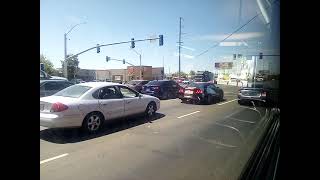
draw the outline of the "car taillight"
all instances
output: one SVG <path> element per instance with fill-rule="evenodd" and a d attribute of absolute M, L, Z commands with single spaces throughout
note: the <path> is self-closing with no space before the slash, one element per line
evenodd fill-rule
<path fill-rule="evenodd" d="M 52 104 L 51 110 L 49 111 L 54 112 L 59 112 L 64 111 L 68 109 L 68 106 L 59 102 Z"/>
<path fill-rule="evenodd" d="M 184 93 L 184 89 L 182 88 L 180 88 L 179 91 L 179 93 Z"/>
<path fill-rule="evenodd" d="M 200 89 L 194 89 L 194 93 L 197 94 L 202 94 L 204 92 Z"/>
<path fill-rule="evenodd" d="M 266 96 L 266 92 L 262 92 L 261 95 L 262 96 L 266 97 L 264 96 Z"/>

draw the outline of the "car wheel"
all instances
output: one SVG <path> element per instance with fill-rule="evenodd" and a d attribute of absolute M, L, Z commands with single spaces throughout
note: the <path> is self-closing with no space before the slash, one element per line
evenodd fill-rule
<path fill-rule="evenodd" d="M 209 95 L 208 95 L 206 100 L 206 104 L 209 105 L 213 103 L 213 97 Z"/>
<path fill-rule="evenodd" d="M 156 104 L 154 102 L 150 102 L 147 106 L 147 107 L 145 111 L 146 116 L 149 118 L 155 115 L 156 111 L 157 107 L 156 109 Z"/>
<path fill-rule="evenodd" d="M 239 100 L 238 99 L 238 104 L 241 105 L 245 104 L 242 102 L 244 101 Z"/>
<path fill-rule="evenodd" d="M 104 118 L 102 114 L 97 112 L 93 112 L 89 114 L 88 114 L 84 120 L 82 125 L 82 129 L 86 132 L 89 133 L 93 133 L 98 132 L 101 128 L 104 121 Z"/>
<path fill-rule="evenodd" d="M 162 96 L 163 101 L 164 100 L 168 99 L 168 93 L 169 92 L 165 91 Z"/>

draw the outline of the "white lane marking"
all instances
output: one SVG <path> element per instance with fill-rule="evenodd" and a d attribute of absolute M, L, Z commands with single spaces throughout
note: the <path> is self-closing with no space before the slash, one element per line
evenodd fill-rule
<path fill-rule="evenodd" d="M 237 121 L 249 123 L 253 123 L 254 124 L 256 122 L 250 121 L 248 121 L 236 118 L 230 117 L 229 118 L 229 119 L 236 120 Z"/>
<path fill-rule="evenodd" d="M 230 92 L 224 92 L 224 94 L 236 94 L 238 93 Z"/>
<path fill-rule="evenodd" d="M 232 100 L 218 104 L 216 105 L 222 105 L 235 101 L 239 99 L 234 99 Z"/>
<path fill-rule="evenodd" d="M 182 118 L 196 113 L 199 113 L 201 111 L 197 111 L 187 114 L 177 117 L 178 118 Z"/>
<path fill-rule="evenodd" d="M 64 157 L 70 154 L 66 153 L 64 154 L 50 158 L 39 162 L 41 163 L 39 164 L 42 164 L 56 159 Z"/>

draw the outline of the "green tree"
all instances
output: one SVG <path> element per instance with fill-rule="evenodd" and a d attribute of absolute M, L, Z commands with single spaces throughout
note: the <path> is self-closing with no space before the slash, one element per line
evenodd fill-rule
<path fill-rule="evenodd" d="M 57 73 L 57 71 L 54 67 L 54 66 L 50 60 L 42 54 L 40 54 L 40 63 L 43 63 L 44 65 L 44 71 L 48 74 L 52 75 Z"/>
<path fill-rule="evenodd" d="M 181 77 L 182 78 L 186 78 L 187 76 L 187 74 L 186 73 L 181 71 L 180 73 Z M 171 75 L 174 77 L 178 77 L 179 76 L 179 72 L 176 72 Z"/>
<path fill-rule="evenodd" d="M 79 62 L 78 57 L 73 57 L 67 60 L 67 62 L 68 66 L 67 64 L 67 69 L 68 75 L 67 79 L 71 80 L 72 79 L 76 78 L 76 76 L 80 69 L 79 66 Z M 64 68 L 64 61 L 61 61 L 62 65 L 62 71 Z M 66 56 L 69 57 L 73 55 L 71 54 L 69 55 Z"/>
<path fill-rule="evenodd" d="M 195 71 L 191 70 L 189 73 L 189 75 L 195 75 Z"/>

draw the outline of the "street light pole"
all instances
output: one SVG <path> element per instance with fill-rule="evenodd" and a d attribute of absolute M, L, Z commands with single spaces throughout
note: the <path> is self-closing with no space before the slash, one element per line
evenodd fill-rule
<path fill-rule="evenodd" d="M 142 80 L 142 69 L 141 58 L 141 54 L 139 54 L 140 64 L 140 80 Z"/>
<path fill-rule="evenodd" d="M 64 77 L 68 78 L 67 77 L 67 60 L 66 62 L 67 54 L 67 35 L 68 34 L 64 33 L 64 67 L 63 71 Z"/>
<path fill-rule="evenodd" d="M 140 67 L 140 76 L 139 74 L 140 78 L 138 79 L 142 80 L 142 69 L 141 58 L 141 54 L 136 51 L 137 50 L 132 49 L 135 53 L 139 55 Z"/>
<path fill-rule="evenodd" d="M 67 73 L 68 75 L 67 68 L 67 64 L 68 66 L 67 59 L 67 34 L 68 34 L 77 26 L 82 24 L 86 24 L 86 22 L 81 22 L 83 23 L 79 23 L 75 25 L 66 33 L 64 33 L 64 75 L 67 79 Z"/>

